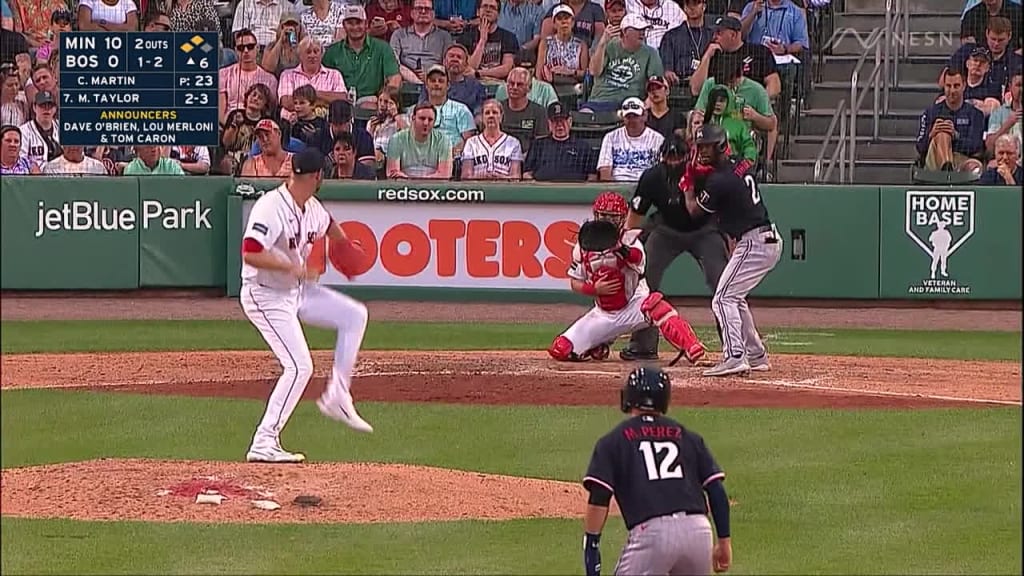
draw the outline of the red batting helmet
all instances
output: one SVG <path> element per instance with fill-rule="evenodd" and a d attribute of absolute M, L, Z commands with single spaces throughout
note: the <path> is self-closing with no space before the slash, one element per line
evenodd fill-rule
<path fill-rule="evenodd" d="M 598 195 L 593 204 L 592 208 L 595 219 L 601 219 L 614 221 L 620 226 L 624 223 L 628 212 L 628 206 L 626 200 L 620 195 L 611 191 L 605 191 Z"/>

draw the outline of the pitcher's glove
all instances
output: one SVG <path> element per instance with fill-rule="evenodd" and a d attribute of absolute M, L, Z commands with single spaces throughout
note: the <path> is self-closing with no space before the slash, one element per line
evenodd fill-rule
<path fill-rule="evenodd" d="M 620 232 L 617 226 L 612 222 L 604 220 L 587 220 L 582 224 L 578 233 L 578 240 L 581 250 L 589 252 L 602 252 L 614 248 L 619 240 Z"/>
<path fill-rule="evenodd" d="M 333 267 L 350 280 L 366 272 L 370 265 L 369 258 L 358 241 L 347 239 L 342 241 L 328 240 L 328 257 Z"/>

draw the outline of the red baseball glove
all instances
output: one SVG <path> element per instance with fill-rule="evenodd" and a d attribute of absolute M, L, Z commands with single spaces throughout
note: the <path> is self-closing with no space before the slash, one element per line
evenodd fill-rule
<path fill-rule="evenodd" d="M 348 239 L 340 241 L 329 239 L 328 244 L 328 257 L 333 267 L 350 280 L 365 272 L 369 266 L 368 257 L 358 241 L 353 241 Z"/>

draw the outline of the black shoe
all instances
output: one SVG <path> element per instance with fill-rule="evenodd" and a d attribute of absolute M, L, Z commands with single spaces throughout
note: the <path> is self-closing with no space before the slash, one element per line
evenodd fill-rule
<path fill-rule="evenodd" d="M 627 347 L 621 350 L 619 354 L 620 359 L 627 361 L 650 360 L 658 360 L 659 357 L 657 352 L 641 351 L 637 351 Z"/>

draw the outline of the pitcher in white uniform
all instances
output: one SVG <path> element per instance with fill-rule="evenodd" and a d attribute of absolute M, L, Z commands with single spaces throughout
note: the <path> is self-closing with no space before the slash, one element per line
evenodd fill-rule
<path fill-rule="evenodd" d="M 303 394 L 313 373 L 312 359 L 300 322 L 338 331 L 333 368 L 324 393 L 317 403 L 322 413 L 359 431 L 372 432 L 372 428 L 355 410 L 350 391 L 352 376 L 367 323 L 367 309 L 362 303 L 317 283 L 318 272 L 306 264 L 315 243 L 326 235 L 331 241 L 349 242 L 343 231 L 315 196 L 321 185 L 324 158 L 318 150 L 308 148 L 293 157 L 293 173 L 287 182 L 263 195 L 252 207 L 243 237 L 242 283 L 240 301 L 245 314 L 258 330 L 281 364 L 282 372 L 270 395 L 265 412 L 255 432 L 246 459 L 250 462 L 294 463 L 306 460 L 304 454 L 288 452 L 281 447 L 280 435 Z"/>

